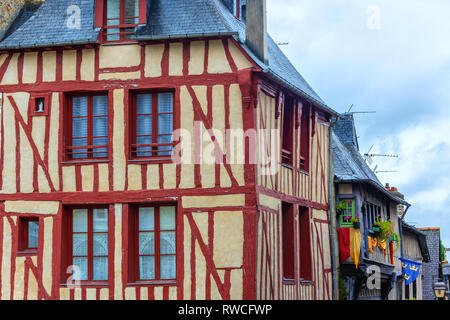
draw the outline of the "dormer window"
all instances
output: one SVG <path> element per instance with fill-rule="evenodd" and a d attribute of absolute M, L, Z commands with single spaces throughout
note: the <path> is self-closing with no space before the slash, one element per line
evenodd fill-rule
<path fill-rule="evenodd" d="M 96 10 L 96 27 L 103 27 L 102 37 L 104 42 L 124 42 L 132 40 L 138 25 L 146 23 L 147 4 L 147 0 L 98 0 Z"/>

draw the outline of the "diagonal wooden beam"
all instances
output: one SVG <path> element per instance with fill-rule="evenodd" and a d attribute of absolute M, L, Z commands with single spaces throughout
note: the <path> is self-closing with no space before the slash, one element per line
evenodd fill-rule
<path fill-rule="evenodd" d="M 50 177 L 48 169 L 40 155 L 37 147 L 33 139 L 28 125 L 24 122 L 23 118 L 13 97 L 11 96 L 7 96 L 14 110 L 16 119 L 20 124 L 25 133 L 28 140 L 33 151 L 34 158 L 42 168 L 49 184 L 49 186 L 52 192 L 55 192 L 56 190 Z"/>
<path fill-rule="evenodd" d="M 193 101 L 194 112 L 197 116 L 203 123 L 213 142 L 214 142 L 216 153 L 222 155 L 222 161 L 225 168 L 230 178 L 233 187 L 239 186 L 237 181 L 232 172 L 231 166 L 226 159 L 226 155 L 223 152 L 217 140 L 214 135 L 212 126 L 206 115 L 204 113 L 193 89 L 192 86 L 187 86 L 188 91 Z"/>
<path fill-rule="evenodd" d="M 211 253 L 201 237 L 201 234 L 193 218 L 192 213 L 188 212 L 190 213 L 185 213 L 191 228 L 193 238 L 197 241 L 203 254 L 206 261 L 207 266 L 212 276 L 215 281 L 219 291 L 221 295 L 224 300 L 230 300 L 230 285 L 226 280 L 223 284 L 217 272 L 217 268 L 215 265 L 214 260 Z"/>

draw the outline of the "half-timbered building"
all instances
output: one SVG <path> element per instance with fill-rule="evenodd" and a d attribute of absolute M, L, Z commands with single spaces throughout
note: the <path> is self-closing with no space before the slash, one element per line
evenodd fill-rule
<path fill-rule="evenodd" d="M 43 4 L 23 7 L 4 33 L 0 44 L 1 139 L 0 178 L 0 299 L 332 299 L 334 287 L 330 237 L 329 176 L 329 120 L 334 113 L 309 86 L 266 32 L 265 0 L 46 0 Z"/>

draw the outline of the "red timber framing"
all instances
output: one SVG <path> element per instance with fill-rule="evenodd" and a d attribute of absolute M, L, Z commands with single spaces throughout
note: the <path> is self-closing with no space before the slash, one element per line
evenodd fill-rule
<path fill-rule="evenodd" d="M 140 42 L 119 46 L 71 46 L 6 52 L 0 67 L 0 90 L 3 94 L 2 105 L 2 131 L 0 215 L 0 281 L 2 285 L 0 299 L 247 299 L 290 299 L 329 298 L 331 290 L 320 277 L 330 278 L 327 256 L 327 223 L 314 220 L 328 221 L 327 168 L 327 125 L 315 121 L 319 112 L 313 105 L 266 79 L 259 68 L 232 37 Z M 169 159 L 133 158 L 134 130 L 134 109 L 133 96 L 139 92 L 168 92 L 173 92 L 173 127 L 179 128 L 188 121 L 200 123 L 199 128 L 191 127 L 196 140 L 198 132 L 213 145 L 216 159 L 223 160 L 207 169 L 203 164 L 192 163 L 192 167 L 174 163 Z M 294 96 L 293 112 L 297 114 L 300 101 L 311 113 L 301 113 L 310 125 L 308 153 L 309 167 L 301 167 L 299 150 L 302 144 L 299 139 L 303 121 L 297 126 L 294 120 L 292 166 L 282 166 L 279 157 L 276 164 L 281 168 L 275 175 L 262 176 L 257 165 L 249 162 L 256 156 L 249 151 L 250 139 L 245 140 L 245 163 L 241 168 L 226 161 L 232 149 L 229 141 L 221 142 L 215 130 L 219 126 L 223 130 L 237 128 L 245 130 L 270 128 L 281 129 L 281 121 L 270 116 L 279 105 L 282 111 L 284 99 L 269 104 L 270 97 L 261 92 L 272 93 L 274 97 Z M 78 289 L 68 286 L 67 261 L 71 259 L 65 249 L 70 223 L 67 209 L 79 207 L 101 206 L 108 209 L 108 281 L 83 283 Z M 152 281 L 138 281 L 135 250 L 124 250 L 136 242 L 135 209 L 140 206 L 161 206 L 169 203 L 176 206 L 176 279 L 156 279 Z M 70 130 L 69 103 L 73 95 L 95 96 L 100 93 L 108 96 L 108 157 L 100 159 L 66 159 L 66 149 L 72 145 L 66 139 L 65 130 Z M 292 204 L 294 221 L 294 284 L 282 282 L 281 222 L 280 208 L 274 208 L 261 201 L 261 196 Z M 20 255 L 17 249 L 20 241 L 20 218 L 39 219 L 38 249 L 35 253 Z M 226 232 L 237 231 L 242 239 L 241 256 L 228 260 L 217 253 L 224 251 L 224 225 L 228 218 L 239 222 L 236 228 L 228 228 Z M 131 50 L 137 62 L 122 65 L 105 63 L 103 50 Z M 308 222 L 311 247 L 311 271 L 301 265 L 303 225 Z M 33 114 L 36 98 L 45 97 L 45 115 Z M 21 206 L 28 202 L 42 204 L 45 210 L 38 206 L 26 210 Z M 303 206 L 308 218 L 297 220 Z M 30 61 L 35 61 L 35 73 L 29 70 Z M 18 76 L 16 81 L 7 82 L 15 72 Z M 193 152 L 193 159 L 202 150 L 197 147 Z M 96 11 L 96 17 L 104 18 L 104 12 Z M 72 68 L 67 68 L 67 61 L 73 61 Z M 311 277 L 299 277 L 310 272 Z"/>

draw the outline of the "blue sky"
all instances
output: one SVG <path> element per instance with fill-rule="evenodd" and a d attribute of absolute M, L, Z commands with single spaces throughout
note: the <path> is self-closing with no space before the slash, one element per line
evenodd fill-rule
<path fill-rule="evenodd" d="M 373 144 L 373 153 L 398 154 L 399 158 L 375 158 L 379 170 L 396 170 L 396 173 L 378 173 L 380 181 L 398 187 L 412 205 L 406 217 L 406 221 L 418 227 L 440 227 L 442 241 L 450 248 L 450 221 L 448 212 L 450 204 L 450 43 L 448 39 L 450 32 L 450 1 L 446 0 L 317 0 L 267 0 L 268 20 L 268 31 L 276 42 L 290 42 L 281 47 L 291 61 L 319 95 L 329 106 L 340 112 L 346 112 L 354 103 L 353 111 L 376 111 L 376 114 L 355 115 L 361 153 L 366 153 Z"/>

